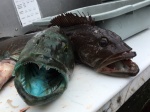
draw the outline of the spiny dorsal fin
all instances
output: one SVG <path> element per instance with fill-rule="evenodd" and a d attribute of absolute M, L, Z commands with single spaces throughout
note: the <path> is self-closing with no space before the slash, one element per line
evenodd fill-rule
<path fill-rule="evenodd" d="M 87 17 L 84 13 L 79 15 L 75 13 L 66 13 L 62 14 L 58 16 L 51 20 L 49 27 L 51 26 L 55 26 L 56 25 L 60 27 L 68 27 L 77 25 L 86 24 L 93 25 L 94 23 L 94 21 L 90 15 Z"/>

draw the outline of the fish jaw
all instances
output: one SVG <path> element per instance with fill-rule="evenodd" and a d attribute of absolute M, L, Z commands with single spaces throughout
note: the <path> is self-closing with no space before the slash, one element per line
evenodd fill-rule
<path fill-rule="evenodd" d="M 100 67 L 97 67 L 97 71 L 101 73 L 108 74 L 106 75 L 119 76 L 121 77 L 126 76 L 134 76 L 138 74 L 139 70 L 139 68 L 137 64 L 130 59 L 136 56 L 136 53 L 131 51 L 127 51 L 129 52 L 125 52 L 114 55 L 110 57 L 102 63 L 98 66 Z"/>
<path fill-rule="evenodd" d="M 54 62 L 52 62 L 51 61 L 51 65 L 46 65 L 45 67 L 43 63 L 40 64 L 32 62 L 26 62 L 28 63 L 23 63 L 18 66 L 15 68 L 16 74 L 15 82 L 15 86 L 17 90 L 20 95 L 28 105 L 40 105 L 45 104 L 54 100 L 60 96 L 64 91 L 66 89 L 69 78 L 64 76 L 67 76 L 68 72 L 65 71 L 65 69 L 61 63 L 59 63 L 55 62 L 55 64 L 57 63 L 57 65 L 62 65 L 62 66 L 57 67 L 53 65 Z M 62 69 L 63 67 L 64 69 Z M 31 71 L 28 71 L 29 70 Z M 21 80 L 23 81 L 20 81 Z"/>

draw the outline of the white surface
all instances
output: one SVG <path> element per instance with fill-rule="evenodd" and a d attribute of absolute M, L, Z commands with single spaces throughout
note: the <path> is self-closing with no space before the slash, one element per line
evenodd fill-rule
<path fill-rule="evenodd" d="M 14 4 L 16 8 L 19 18 L 23 27 L 27 26 L 28 25 L 32 24 L 32 22 L 37 20 L 41 19 L 41 16 L 37 1 L 35 0 L 14 0 Z"/>
<path fill-rule="evenodd" d="M 150 77 L 149 72 L 150 74 L 150 66 L 148 66 L 143 72 L 136 77 L 133 81 L 129 82 L 129 84 L 119 92 L 118 91 L 117 95 L 113 96 L 113 98 L 108 101 L 104 106 L 99 109 L 100 110 L 96 112 L 116 112 L 116 109 L 117 111 L 119 107 L 126 101 L 127 101 L 130 96 L 134 93 L 135 93 L 135 91 L 139 89 Z"/>
<path fill-rule="evenodd" d="M 140 33 L 127 40 L 126 41 L 127 44 L 133 48 L 133 50 L 137 52 L 137 56 L 133 59 L 139 66 L 140 68 L 140 72 L 137 77 L 133 77 L 121 78 L 108 76 L 97 73 L 94 71 L 79 65 L 75 67 L 74 73 L 72 78 L 67 89 L 62 96 L 55 101 L 51 103 L 41 107 L 32 107 L 26 112 L 95 112 L 99 110 L 99 112 L 101 112 L 104 110 L 107 112 L 114 112 L 140 87 L 144 82 L 150 78 L 150 77 L 147 72 L 146 68 L 150 65 L 150 43 L 149 45 L 150 40 L 149 35 L 150 37 L 150 30 L 146 30 L 146 31 Z M 14 86 L 13 81 L 6 85 L 0 93 L 0 112 L 20 112 L 20 108 L 21 109 L 28 106 L 22 101 L 22 100 L 19 96 Z M 12 105 L 17 106 L 19 107 L 15 108 L 14 108 L 10 106 L 7 102 L 8 100 L 12 100 Z M 118 102 L 118 97 L 121 97 L 120 103 L 116 103 Z"/>

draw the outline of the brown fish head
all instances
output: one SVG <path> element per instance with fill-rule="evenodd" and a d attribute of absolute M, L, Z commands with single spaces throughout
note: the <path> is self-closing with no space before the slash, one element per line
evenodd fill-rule
<path fill-rule="evenodd" d="M 91 16 L 86 16 L 83 14 L 77 15 L 79 14 L 65 13 L 67 14 L 62 14 L 58 16 L 52 20 L 50 26 L 56 25 L 60 27 L 62 30 L 70 39 L 74 48 L 74 52 L 81 62 L 94 68 L 99 72 L 102 73 L 115 76 L 134 76 L 139 72 L 139 68 L 137 64 L 132 61 L 131 58 L 135 57 L 136 53 L 132 51 L 131 52 L 132 48 L 130 47 L 125 43 L 123 41 L 118 35 L 113 32 L 108 30 L 102 29 L 94 25 L 94 22 Z"/>
<path fill-rule="evenodd" d="M 85 63 L 90 66 L 95 68 L 98 72 L 110 75 L 123 76 L 135 76 L 139 71 L 139 70 L 138 66 L 130 59 L 136 56 L 136 53 L 132 51 L 131 52 L 132 48 L 130 47 L 125 43 L 123 41 L 118 35 L 111 31 L 102 29 L 96 26 L 82 25 L 84 26 L 80 26 L 80 28 L 73 33 L 71 37 L 71 41 L 75 47 L 75 51 L 76 51 L 79 58 L 83 63 Z"/>

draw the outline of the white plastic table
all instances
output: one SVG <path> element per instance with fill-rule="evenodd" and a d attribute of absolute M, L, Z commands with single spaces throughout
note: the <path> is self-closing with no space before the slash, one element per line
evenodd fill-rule
<path fill-rule="evenodd" d="M 105 109 L 105 112 L 115 112 L 133 93 L 140 88 L 140 86 L 144 84 L 150 77 L 149 72 L 150 74 L 150 29 L 148 29 L 130 38 L 125 41 L 128 45 L 132 47 L 135 52 L 136 50 L 137 56 L 133 59 L 139 66 L 140 70 L 139 74 L 135 77 L 125 77 L 127 78 L 113 77 L 109 76 L 98 73 L 90 69 L 80 65 L 77 65 L 74 70 L 72 79 L 71 80 L 67 89 L 62 96 L 55 101 L 44 106 L 38 107 L 31 107 L 25 112 L 94 112 L 98 111 L 99 112 L 103 112 Z M 20 110 L 26 107 L 28 107 L 20 97 L 17 92 L 14 86 L 13 80 L 7 84 L 0 93 L 0 112 L 21 112 Z"/>

